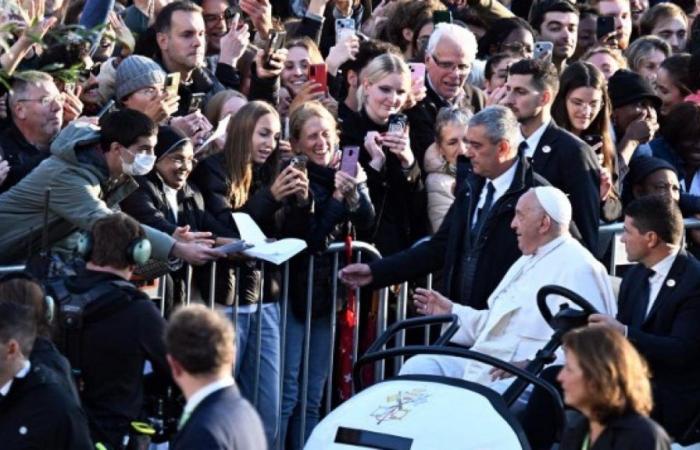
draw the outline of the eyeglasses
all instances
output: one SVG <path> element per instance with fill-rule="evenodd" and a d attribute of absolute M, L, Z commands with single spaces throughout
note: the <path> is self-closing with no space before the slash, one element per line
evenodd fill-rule
<path fill-rule="evenodd" d="M 92 75 L 96 77 L 99 75 L 101 68 L 101 63 L 96 63 L 89 69 L 84 69 L 80 71 L 79 75 L 81 79 L 86 80 Z"/>
<path fill-rule="evenodd" d="M 167 159 L 176 165 L 180 167 L 181 167 L 186 165 L 191 167 L 195 166 L 198 162 L 199 161 L 195 158 L 191 157 L 187 158 L 180 156 L 167 156 L 166 159 Z"/>
<path fill-rule="evenodd" d="M 42 98 L 38 98 L 18 99 L 14 101 L 19 102 L 38 102 L 44 107 L 50 106 L 54 102 L 55 102 L 62 106 L 65 102 L 65 98 L 64 94 L 57 94 L 59 95 L 40 97 Z"/>
<path fill-rule="evenodd" d="M 467 73 L 471 69 L 471 65 L 462 63 L 463 64 L 459 64 L 452 62 L 444 61 L 440 61 L 435 55 L 431 55 L 431 57 L 434 61 L 438 67 L 444 70 L 454 71 L 456 70 L 461 73 Z"/>

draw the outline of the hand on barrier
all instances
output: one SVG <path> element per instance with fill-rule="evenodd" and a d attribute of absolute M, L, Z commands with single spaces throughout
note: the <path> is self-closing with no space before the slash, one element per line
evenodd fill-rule
<path fill-rule="evenodd" d="M 351 264 L 339 271 L 339 277 L 341 281 L 352 289 L 356 289 L 368 285 L 374 280 L 369 265 L 360 263 Z"/>

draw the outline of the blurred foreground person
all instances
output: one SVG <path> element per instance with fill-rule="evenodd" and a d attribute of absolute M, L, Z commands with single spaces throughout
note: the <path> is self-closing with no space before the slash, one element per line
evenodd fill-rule
<path fill-rule="evenodd" d="M 191 305 L 178 310 L 172 317 L 166 331 L 167 356 L 174 380 L 180 387 L 187 401 L 179 426 L 179 432 L 172 444 L 172 450 L 198 449 L 241 450 L 265 450 L 267 446 L 261 421 L 251 404 L 242 397 L 232 377 L 235 351 L 233 326 L 225 317 L 200 305 Z"/>
<path fill-rule="evenodd" d="M 652 404 L 648 367 L 634 348 L 621 334 L 607 328 L 582 328 L 567 333 L 563 339 L 566 362 L 557 379 L 563 387 L 565 404 L 582 412 L 583 416 L 573 421 L 563 435 L 560 450 L 592 449 L 597 450 L 609 449 L 622 450 L 661 450 L 670 448 L 670 441 L 662 428 L 648 417 Z"/>

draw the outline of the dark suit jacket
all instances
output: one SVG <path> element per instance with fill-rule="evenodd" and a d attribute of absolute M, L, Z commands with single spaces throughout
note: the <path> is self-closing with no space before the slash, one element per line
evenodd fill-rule
<path fill-rule="evenodd" d="M 411 279 L 443 268 L 444 278 L 440 291 L 454 301 L 480 309 L 486 308 L 487 299 L 515 260 L 522 254 L 517 245 L 517 238 L 510 225 L 514 216 L 515 206 L 519 197 L 531 187 L 549 184 L 543 178 L 533 172 L 527 161 L 521 159 L 518 163 L 512 184 L 506 192 L 492 207 L 485 221 L 477 242 L 471 242 L 469 228 L 485 179 L 469 171 L 460 189 L 439 230 L 431 239 L 413 248 L 370 264 L 375 286 L 383 286 Z M 466 252 L 479 247 L 480 253 L 476 268 L 475 281 L 469 300 L 459 290 L 460 273 L 455 273 L 461 259 L 463 244 Z"/>
<path fill-rule="evenodd" d="M 654 391 L 654 410 L 651 415 L 675 438 L 679 439 L 694 415 L 700 412 L 700 262 L 682 251 L 677 257 L 650 311 L 640 328 L 628 328 L 628 338 L 646 359 L 650 366 Z M 640 307 L 640 300 L 643 271 L 643 266 L 637 265 L 625 274 L 620 288 L 618 320 L 625 324 L 630 323 L 636 308 Z"/>
<path fill-rule="evenodd" d="M 213 392 L 202 400 L 175 438 L 171 446 L 172 450 L 235 450 L 247 449 L 254 450 L 264 450 L 268 448 L 260 419 L 257 413 L 249 402 L 242 397 L 235 385 Z"/>
<path fill-rule="evenodd" d="M 568 194 L 573 210 L 573 221 L 576 225 L 583 239 L 582 244 L 594 254 L 597 254 L 600 210 L 600 172 L 595 154 L 587 144 L 572 134 L 556 125 L 552 120 L 541 138 L 533 155 L 532 162 L 533 170 L 545 178 L 551 184 Z"/>
<path fill-rule="evenodd" d="M 610 420 L 606 427 L 590 449 L 595 450 L 670 450 L 669 438 L 661 427 L 652 420 L 637 414 L 631 413 Z M 580 415 L 564 432 L 560 446 L 560 450 L 581 450 L 584 439 L 589 432 L 589 421 L 584 417 Z"/>

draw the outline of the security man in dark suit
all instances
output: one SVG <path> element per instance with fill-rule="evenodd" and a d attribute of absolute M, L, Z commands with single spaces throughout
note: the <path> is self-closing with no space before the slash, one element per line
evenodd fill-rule
<path fill-rule="evenodd" d="M 677 442 L 686 445 L 691 444 L 683 439 L 692 419 L 700 412 L 700 318 L 700 262 L 682 250 L 683 220 L 677 204 L 667 197 L 654 195 L 640 198 L 632 202 L 625 210 L 624 232 L 622 238 L 629 260 L 639 263 L 625 274 L 620 289 L 617 319 L 603 315 L 591 315 L 589 323 L 594 326 L 609 326 L 625 334 L 650 365 L 654 398 L 653 418 L 662 425 Z"/>
<path fill-rule="evenodd" d="M 518 138 L 518 123 L 513 113 L 503 106 L 491 106 L 476 114 L 470 121 L 467 134 L 468 146 L 467 155 L 470 160 L 471 168 L 439 230 L 431 239 L 413 248 L 369 264 L 352 264 L 340 271 L 342 282 L 354 287 L 368 285 L 383 286 L 414 278 L 443 268 L 444 278 L 441 293 L 459 302 L 478 309 L 486 308 L 488 297 L 511 265 L 521 254 L 517 245 L 517 237 L 510 227 L 518 198 L 530 188 L 548 184 L 543 178 L 534 173 L 526 160 L 518 157 L 516 145 Z"/>
<path fill-rule="evenodd" d="M 191 305 L 180 309 L 171 317 L 166 333 L 167 358 L 175 381 L 179 386 L 187 400 L 179 425 L 179 431 L 171 446 L 172 450 L 245 450 L 265 450 L 267 446 L 261 420 L 253 407 L 240 393 L 232 377 L 235 357 L 234 332 L 230 322 L 221 315 L 201 305 Z"/>
<path fill-rule="evenodd" d="M 0 300 L 0 447 L 5 450 L 43 449 L 62 450 L 88 450 L 93 448 L 86 417 L 74 396 L 54 377 L 54 373 L 43 365 L 31 363 L 28 358 L 36 337 L 37 329 L 33 310 L 30 306 L 11 301 Z"/>
<path fill-rule="evenodd" d="M 521 125 L 521 132 L 523 139 L 519 147 L 520 152 L 531 161 L 533 170 L 545 178 L 549 183 L 565 192 L 569 197 L 573 210 L 573 220 L 581 236 L 583 245 L 595 254 L 597 250 L 600 207 L 600 169 L 594 152 L 589 146 L 572 134 L 556 125 L 551 116 L 551 107 L 559 87 L 559 75 L 554 65 L 546 61 L 522 59 L 509 67 L 506 85 L 506 94 L 501 103 L 510 108 L 514 113 Z"/>

